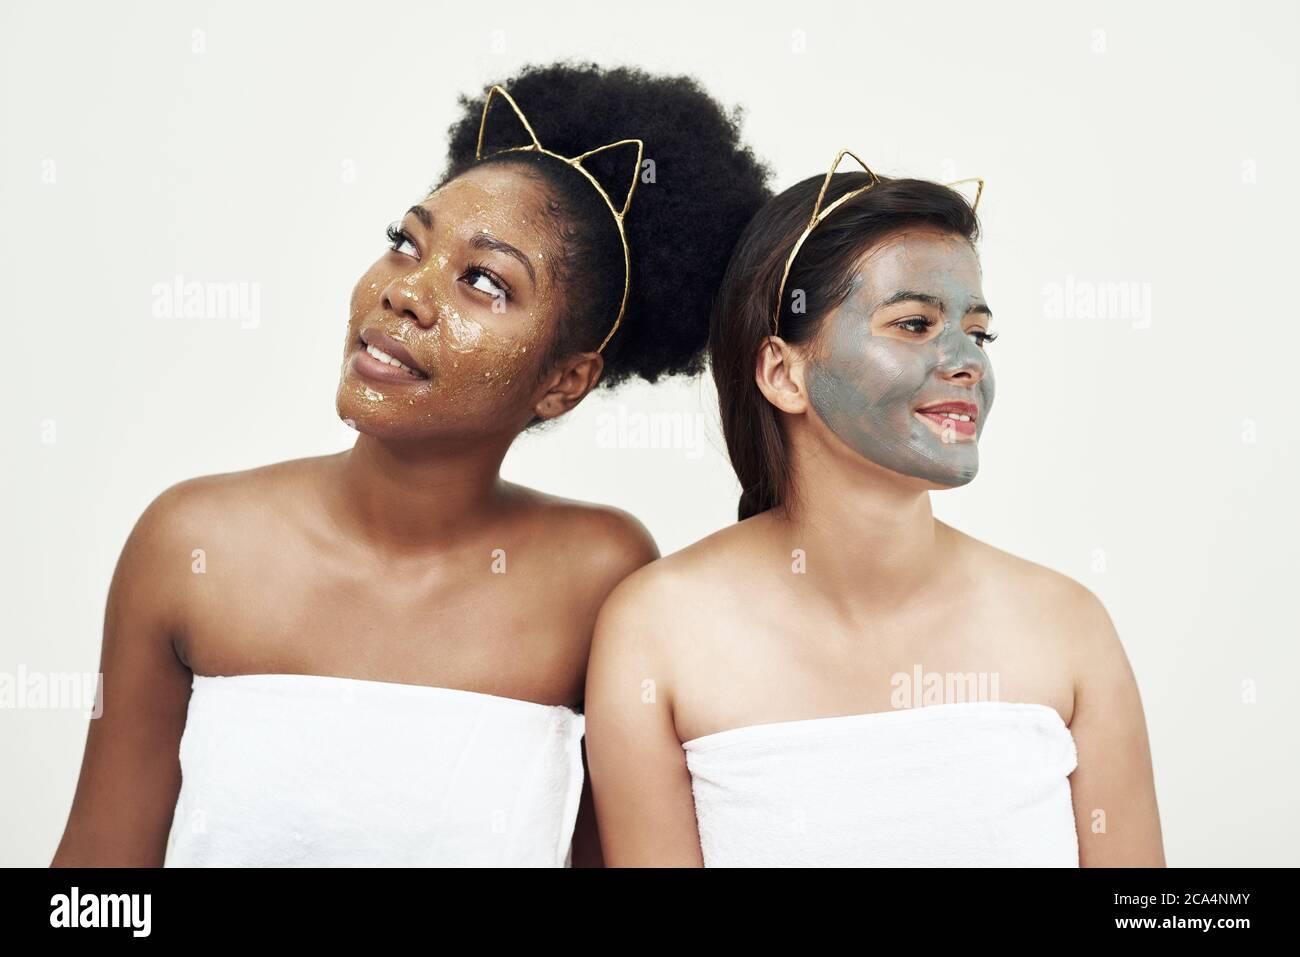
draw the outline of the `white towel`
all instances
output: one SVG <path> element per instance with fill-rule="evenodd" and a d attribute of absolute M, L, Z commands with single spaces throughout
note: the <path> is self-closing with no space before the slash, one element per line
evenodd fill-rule
<path fill-rule="evenodd" d="M 1078 845 L 1068 776 L 1078 764 L 1074 740 L 1055 708 L 1031 703 L 963 702 L 886 712 L 761 724 L 723 731 L 683 742 L 692 782 L 701 847 L 706 866 L 972 866 L 1078 866 Z"/>
<path fill-rule="evenodd" d="M 261 674 L 226 677 L 195 676 L 180 752 L 182 779 L 164 866 L 567 866 L 583 778 L 580 746 L 585 717 L 568 708 L 467 691 L 346 678 L 280 674 Z"/>

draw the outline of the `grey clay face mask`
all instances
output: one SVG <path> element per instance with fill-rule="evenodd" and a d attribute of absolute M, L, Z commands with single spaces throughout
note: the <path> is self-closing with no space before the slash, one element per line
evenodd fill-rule
<path fill-rule="evenodd" d="M 830 430 L 851 449 L 886 469 L 946 487 L 965 485 L 978 471 L 978 437 L 994 400 L 994 381 L 989 358 L 972 329 L 988 331 L 988 317 L 970 307 L 983 305 L 979 266 L 974 250 L 963 239 L 929 229 L 901 233 L 877 247 L 863 260 L 855 287 L 841 306 L 826 317 L 816 353 L 810 360 L 807 379 L 811 404 Z M 953 421 L 934 423 L 914 410 L 948 400 L 970 402 L 978 409 L 972 424 Z M 882 306 L 903 292 L 921 293 L 937 302 L 901 301 Z"/>

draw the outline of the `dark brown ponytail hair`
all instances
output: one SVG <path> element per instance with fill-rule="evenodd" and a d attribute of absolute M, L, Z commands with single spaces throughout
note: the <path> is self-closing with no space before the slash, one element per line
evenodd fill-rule
<path fill-rule="evenodd" d="M 780 416 L 756 385 L 755 370 L 761 344 L 772 331 L 777 289 L 789 252 L 811 216 L 824 175 L 803 180 L 767 202 L 744 229 L 731 258 L 713 307 L 709 344 L 712 371 L 718 391 L 722 425 L 732 463 L 742 487 L 737 517 L 741 520 L 770 509 L 789 505 L 792 477 Z M 796 258 L 786 284 L 779 322 L 779 336 L 792 345 L 812 340 L 825 316 L 844 301 L 850 290 L 861 256 L 886 236 L 904 228 L 928 224 L 963 237 L 973 244 L 979 236 L 978 220 L 969 203 L 958 192 L 928 180 L 879 178 L 877 185 L 840 206 L 812 231 Z M 836 173 L 827 191 L 823 205 L 869 182 L 868 173 Z M 803 311 L 791 310 L 798 291 Z"/>

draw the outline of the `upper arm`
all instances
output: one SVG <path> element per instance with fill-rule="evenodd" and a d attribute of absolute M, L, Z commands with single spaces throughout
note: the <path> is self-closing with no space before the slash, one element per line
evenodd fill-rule
<path fill-rule="evenodd" d="M 616 508 L 586 506 L 578 513 L 580 520 L 571 530 L 577 537 L 574 549 L 584 556 L 586 565 L 581 576 L 584 602 L 589 605 L 588 620 L 592 628 L 601 605 L 619 583 L 635 571 L 659 557 L 656 543 L 644 525 L 631 514 Z M 584 780 L 572 842 L 572 867 L 603 867 L 604 863 L 596 815 L 586 734 L 583 743 Z M 584 648 L 589 658 L 591 634 L 587 633 Z M 584 691 L 583 713 L 589 713 Z M 581 680 L 586 683 L 586 657 Z"/>
<path fill-rule="evenodd" d="M 578 635 L 581 644 L 577 651 L 581 664 L 578 676 L 579 689 L 584 683 L 597 616 L 606 600 L 620 583 L 639 569 L 657 559 L 659 555 L 655 541 L 643 524 L 631 514 L 616 508 L 604 506 L 584 506 L 565 515 L 564 556 L 576 556 L 576 564 L 571 575 L 572 589 L 552 593 L 552 600 L 565 603 L 574 609 L 575 619 L 580 623 Z"/>
<path fill-rule="evenodd" d="M 1075 703 L 1070 727 L 1078 752 L 1078 766 L 1070 777 L 1079 843 L 1080 865 L 1094 867 L 1139 866 L 1165 866 L 1165 862 L 1146 723 L 1135 677 L 1109 615 L 1095 595 L 1076 583 L 1070 616 L 1076 631 L 1074 647 Z"/>
<path fill-rule="evenodd" d="M 595 814 L 591 784 L 589 765 L 586 754 L 586 744 L 585 739 L 582 743 L 582 757 L 584 772 L 584 780 L 572 840 L 572 850 L 571 867 L 576 868 L 598 868 L 604 866 Z"/>
<path fill-rule="evenodd" d="M 191 549 L 181 531 L 189 492 L 183 484 L 167 490 L 150 504 L 135 525 L 121 553 L 110 586 L 105 615 L 100 666 L 99 716 L 90 722 L 80 775 L 66 827 L 51 866 L 160 866 L 164 860 L 167 838 L 180 785 L 178 750 L 189 698 L 191 673 L 177 655 L 172 642 L 179 626 L 185 575 L 190 575 Z"/>
<path fill-rule="evenodd" d="M 635 575 L 613 592 L 598 616 L 588 670 L 586 696 L 588 757 L 604 861 L 609 866 L 702 866 L 690 775 L 672 717 L 672 681 L 663 637 L 671 632 L 671 613 L 649 569 Z"/>

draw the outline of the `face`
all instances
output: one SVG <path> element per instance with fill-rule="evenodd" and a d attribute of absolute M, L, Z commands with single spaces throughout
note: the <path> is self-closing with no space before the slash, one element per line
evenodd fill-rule
<path fill-rule="evenodd" d="M 974 478 L 978 468 L 978 438 L 994 399 L 994 380 L 984 341 L 992 315 L 982 295 L 980 266 L 974 250 L 964 239 L 935 229 L 901 230 L 867 252 L 860 262 L 854 287 L 842 305 L 826 317 L 812 347 L 806 379 L 811 403 L 824 423 L 850 448 L 881 467 L 941 487 L 961 486 Z"/>
<path fill-rule="evenodd" d="M 338 413 L 363 433 L 405 438 L 500 432 L 513 436 L 531 420 L 540 361 L 558 320 L 559 298 L 549 265 L 556 251 L 554 235 L 543 228 L 546 195 L 539 181 L 506 164 L 475 167 L 438 189 L 390 228 L 391 248 L 376 261 L 355 286 L 337 400 Z"/>

